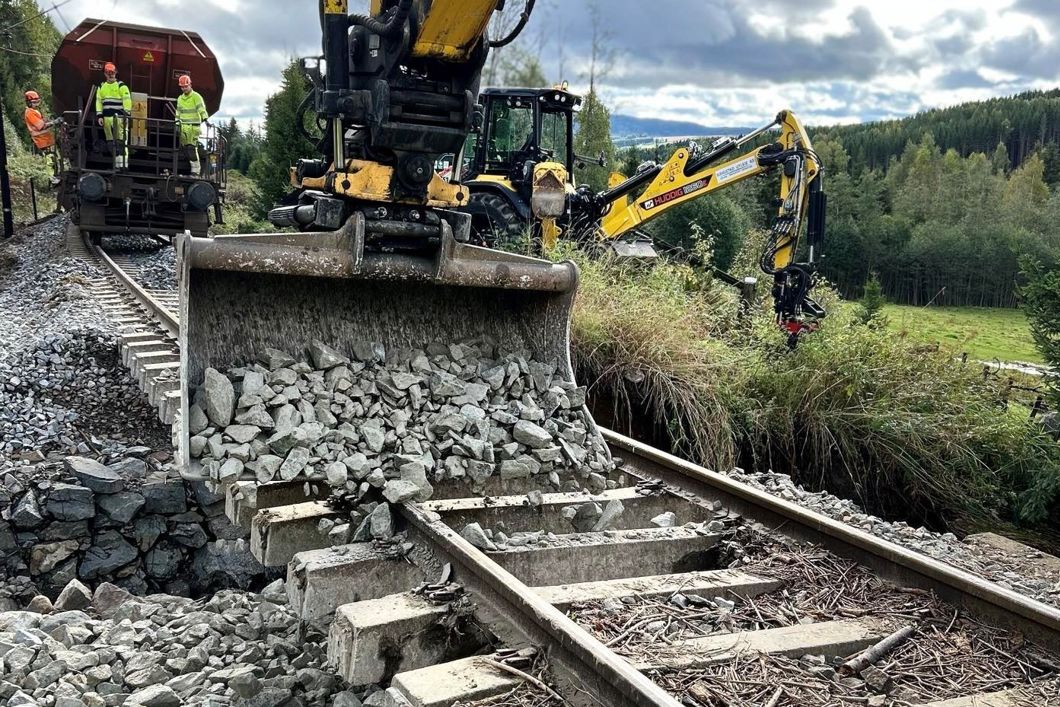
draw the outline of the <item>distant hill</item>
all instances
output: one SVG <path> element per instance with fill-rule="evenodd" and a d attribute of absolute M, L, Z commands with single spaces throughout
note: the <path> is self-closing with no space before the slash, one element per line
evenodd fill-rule
<path fill-rule="evenodd" d="M 1033 91 L 1006 97 L 966 103 L 946 108 L 929 110 L 902 119 L 841 126 L 822 126 L 810 130 L 813 135 L 827 135 L 839 139 L 850 156 L 852 170 L 885 168 L 893 157 L 899 156 L 909 142 L 917 143 L 929 132 L 942 150 L 954 149 L 964 157 L 976 151 L 991 155 L 1000 143 L 1004 143 L 1013 167 L 1018 167 L 1027 157 L 1043 147 L 1060 143 L 1060 88 L 1047 91 Z"/>
<path fill-rule="evenodd" d="M 611 127 L 612 136 L 616 141 L 631 138 L 666 138 L 732 135 L 745 133 L 749 129 L 742 127 L 713 127 L 693 122 L 658 119 L 639 118 L 627 115 L 612 114 Z"/>

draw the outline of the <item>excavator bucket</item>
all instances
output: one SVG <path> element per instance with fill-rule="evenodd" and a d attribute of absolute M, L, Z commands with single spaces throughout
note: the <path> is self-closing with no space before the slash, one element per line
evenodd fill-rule
<path fill-rule="evenodd" d="M 315 339 L 349 353 L 357 343 L 381 343 L 388 349 L 424 349 L 428 344 L 456 342 L 486 337 L 510 350 L 525 349 L 536 360 L 557 363 L 557 371 L 573 381 L 569 349 L 570 318 L 579 275 L 574 263 L 555 263 L 458 243 L 444 221 L 439 247 L 432 255 L 411 255 L 365 251 L 365 218 L 358 212 L 340 230 L 328 233 L 221 236 L 210 239 L 179 235 L 175 241 L 180 277 L 180 323 L 182 410 L 178 442 L 182 473 L 189 479 L 202 479 L 202 471 L 188 454 L 188 406 L 208 367 L 223 371 L 256 361 L 267 347 L 298 355 Z"/>

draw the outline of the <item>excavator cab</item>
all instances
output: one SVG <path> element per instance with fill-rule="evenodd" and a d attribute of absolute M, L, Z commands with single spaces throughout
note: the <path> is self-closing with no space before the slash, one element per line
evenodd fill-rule
<path fill-rule="evenodd" d="M 470 135 L 464 149 L 462 179 L 471 194 L 467 210 L 472 216 L 472 236 L 476 244 L 487 246 L 503 245 L 505 239 L 540 238 L 552 244 L 559 231 L 555 221 L 566 214 L 568 197 L 575 189 L 573 174 L 576 160 L 573 148 L 574 116 L 583 99 L 561 87 L 551 88 L 488 88 L 479 96 L 484 115 L 481 130 Z"/>

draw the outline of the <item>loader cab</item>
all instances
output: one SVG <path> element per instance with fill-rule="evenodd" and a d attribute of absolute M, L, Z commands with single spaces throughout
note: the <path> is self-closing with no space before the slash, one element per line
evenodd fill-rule
<path fill-rule="evenodd" d="M 575 111 L 581 105 L 581 98 L 562 89 L 491 89 L 484 90 L 480 97 L 484 118 L 481 131 L 470 134 L 465 148 L 460 181 L 469 182 L 484 178 L 494 181 L 508 181 L 518 191 L 530 186 L 533 173 L 532 163 L 556 162 L 565 166 L 569 174 L 573 173 L 574 164 L 573 141 L 573 124 Z"/>

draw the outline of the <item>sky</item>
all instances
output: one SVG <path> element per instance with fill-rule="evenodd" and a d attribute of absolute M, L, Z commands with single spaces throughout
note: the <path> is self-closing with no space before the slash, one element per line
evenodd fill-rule
<path fill-rule="evenodd" d="M 1060 85 L 1060 0 L 598 0 L 597 45 L 605 48 L 605 72 L 596 80 L 601 94 L 614 112 L 640 117 L 691 121 L 710 126 L 749 126 L 767 123 L 781 109 L 790 108 L 809 124 L 851 123 L 905 116 L 926 109 Z M 63 32 L 86 17 L 175 27 L 199 32 L 218 56 L 227 83 L 221 115 L 260 121 L 265 97 L 277 87 L 281 69 L 291 57 L 320 54 L 317 0 L 70 0 L 51 16 Z M 593 0 L 540 0 L 522 40 L 522 49 L 540 55 L 549 80 L 568 80 L 576 91 L 588 87 L 594 33 Z M 366 0 L 351 0 L 351 9 L 360 9 Z M 37 0 L 43 10 L 58 0 Z"/>

